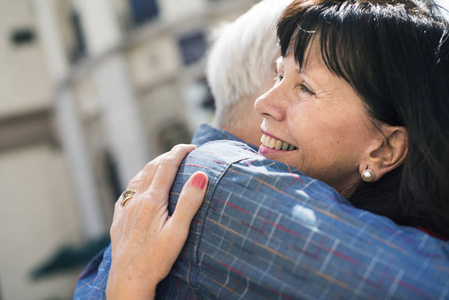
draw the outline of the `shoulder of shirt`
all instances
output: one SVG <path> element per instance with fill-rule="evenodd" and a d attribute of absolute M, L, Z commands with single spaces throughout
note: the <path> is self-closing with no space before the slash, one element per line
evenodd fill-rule
<path fill-rule="evenodd" d="M 279 188 L 270 188 L 271 192 L 283 194 L 288 197 L 297 197 L 298 193 L 302 195 L 322 195 L 337 200 L 337 202 L 347 203 L 349 202 L 331 187 L 321 181 L 308 177 L 300 171 L 293 167 L 281 162 L 270 160 L 261 155 L 246 144 L 238 141 L 226 141 L 221 140 L 205 143 L 189 154 L 191 164 L 200 164 L 208 170 L 208 175 L 218 179 L 226 173 L 227 178 L 232 177 L 235 182 L 247 182 L 253 184 L 256 182 L 266 187 L 272 187 L 276 186 Z M 211 173 L 212 170 L 217 171 L 217 173 Z M 211 181 L 212 185 L 214 181 L 212 177 Z"/>
<path fill-rule="evenodd" d="M 278 162 L 274 162 L 265 158 L 257 152 L 251 147 L 247 144 L 239 141 L 225 140 L 216 140 L 205 143 L 192 152 L 189 156 L 199 157 L 204 159 L 209 160 L 216 163 L 229 165 L 241 162 L 247 160 L 259 161 L 265 163 L 272 163 L 280 165 L 286 166 L 286 164 Z"/>
<path fill-rule="evenodd" d="M 192 138 L 191 143 L 199 146 L 204 144 L 208 142 L 220 140 L 233 141 L 244 143 L 251 148 L 257 152 L 257 147 L 246 143 L 242 140 L 230 133 L 220 128 L 208 123 L 203 122 L 199 125 L 196 130 Z"/>
<path fill-rule="evenodd" d="M 401 241 L 409 242 L 411 238 L 421 241 L 422 235 L 417 234 L 418 229 L 399 226 L 387 218 L 354 207 L 349 201 L 327 184 L 307 176 L 298 170 L 284 163 L 267 159 L 243 143 L 235 141 L 220 141 L 207 142 L 190 153 L 182 168 L 193 168 L 185 174 L 191 174 L 195 171 L 200 170 L 206 172 L 209 178 L 209 184 L 206 197 L 208 204 L 217 197 L 222 197 L 226 192 L 231 193 L 237 197 L 249 197 L 253 199 L 264 199 L 265 203 L 278 203 L 290 208 L 290 213 L 301 215 L 305 212 L 311 212 L 329 217 L 332 222 L 337 222 L 353 234 L 352 230 L 358 230 L 367 226 L 379 229 L 378 235 L 387 236 L 389 232 L 401 231 Z"/>
<path fill-rule="evenodd" d="M 284 172 L 290 174 L 295 174 L 307 179 L 317 181 L 317 180 L 309 178 L 300 171 L 292 167 L 285 163 L 268 159 L 260 154 L 247 144 L 239 141 L 221 140 L 208 142 L 200 146 L 189 155 L 190 156 L 201 157 L 216 163 L 228 165 L 238 165 L 245 168 L 254 169 L 254 172 L 259 173 L 268 173 L 272 171 L 276 172 Z"/>

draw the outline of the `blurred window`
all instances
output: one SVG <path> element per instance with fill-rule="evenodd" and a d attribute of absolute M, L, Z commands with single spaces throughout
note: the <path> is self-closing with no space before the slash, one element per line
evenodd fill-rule
<path fill-rule="evenodd" d="M 205 94 L 203 100 L 201 104 L 202 108 L 214 112 L 216 108 L 215 105 L 215 100 L 212 93 L 209 85 L 207 81 L 206 77 L 203 77 L 198 80 L 198 83 L 202 85 L 203 86 L 205 90 Z"/>
<path fill-rule="evenodd" d="M 156 0 L 130 0 L 130 6 L 133 23 L 137 25 L 140 25 L 158 16 L 159 12 L 159 9 Z"/>
<path fill-rule="evenodd" d="M 18 29 L 12 32 L 11 37 L 13 44 L 17 45 L 32 44 L 35 39 L 35 34 L 32 29 L 26 28 L 22 29 Z"/>
<path fill-rule="evenodd" d="M 178 44 L 181 52 L 184 65 L 189 65 L 197 61 L 204 56 L 207 48 L 206 37 L 205 33 L 201 30 L 200 30 L 182 35 L 178 38 Z"/>
<path fill-rule="evenodd" d="M 104 160 L 103 164 L 106 176 L 107 176 L 107 180 L 113 193 L 113 203 L 115 203 L 114 199 L 118 199 L 120 196 L 125 187 L 122 187 L 120 183 L 118 166 L 117 165 L 116 161 L 113 157 L 113 156 L 109 151 L 105 150 L 104 153 Z"/>
<path fill-rule="evenodd" d="M 79 13 L 75 11 L 72 11 L 71 18 L 71 23 L 73 32 L 74 40 L 74 45 L 71 52 L 70 56 L 72 62 L 76 62 L 87 54 L 86 42 L 84 32 L 82 26 L 81 19 Z"/>

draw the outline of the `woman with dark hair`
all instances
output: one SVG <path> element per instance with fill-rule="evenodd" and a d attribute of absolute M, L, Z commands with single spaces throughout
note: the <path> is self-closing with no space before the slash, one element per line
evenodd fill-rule
<path fill-rule="evenodd" d="M 319 54 L 327 69 L 350 85 L 366 105 L 369 121 L 382 134 L 384 147 L 394 143 L 393 137 L 382 130 L 385 125 L 401 127 L 406 133 L 402 138 L 409 144 L 405 160 L 394 169 L 390 165 L 382 177 L 377 171 L 374 182 L 358 180 L 341 192 L 356 206 L 388 217 L 400 224 L 423 227 L 449 238 L 449 187 L 448 183 L 449 173 L 449 104 L 448 25 L 444 20 L 437 17 L 430 11 L 412 1 L 362 1 L 295 1 L 287 10 L 277 26 L 282 56 L 286 57 L 291 51 L 300 70 L 305 68 L 313 45 L 319 48 Z M 395 152 L 392 145 L 387 151 Z"/>
<path fill-rule="evenodd" d="M 317 0 L 299 1 L 293 2 L 285 11 L 278 24 L 278 34 L 282 56 L 278 62 L 278 78 L 274 86 L 257 100 L 254 108 L 264 119 L 262 126 L 263 137 L 259 153 L 269 159 L 285 163 L 298 169 L 306 175 L 326 183 L 345 197 L 356 207 L 389 218 L 398 224 L 420 228 L 439 238 L 449 237 L 449 157 L 449 62 L 448 23 L 418 1 L 402 0 Z M 130 224 L 126 222 L 135 210 L 117 205 L 112 234 L 113 260 L 108 288 L 110 297 L 116 296 L 127 273 L 123 271 L 123 265 L 144 261 L 151 267 L 143 278 L 154 278 L 149 284 L 153 293 L 157 282 L 167 274 L 176 256 L 158 260 L 167 247 L 166 236 L 162 231 L 152 230 L 151 236 L 143 230 L 134 236 L 128 230 Z M 156 173 L 156 186 L 151 184 L 158 163 L 153 163 L 144 170 L 139 188 L 132 201 L 132 205 L 166 199 L 176 169 L 187 150 L 181 147 L 176 150 Z M 188 184 L 180 202 L 201 199 L 205 190 L 205 175 L 195 175 L 203 184 L 197 185 Z M 165 205 L 159 204 L 164 214 L 146 221 L 162 227 L 167 218 Z M 148 249 L 152 249 L 155 258 L 129 254 L 128 249 Z M 182 211 L 195 211 L 199 204 L 195 201 L 196 205 L 177 207 Z M 177 254 L 180 250 L 180 245 L 170 249 Z M 183 242 L 188 233 L 175 239 Z M 170 167 L 171 172 L 160 171 Z M 140 243 L 144 236 L 146 243 Z"/>

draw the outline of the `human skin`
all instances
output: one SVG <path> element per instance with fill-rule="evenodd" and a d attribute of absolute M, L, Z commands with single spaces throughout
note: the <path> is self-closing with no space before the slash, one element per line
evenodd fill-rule
<path fill-rule="evenodd" d="M 322 180 L 341 192 L 348 186 L 359 180 L 359 172 L 378 156 L 384 162 L 384 135 L 393 136 L 399 129 L 380 124 L 377 129 L 370 120 L 364 104 L 348 83 L 332 74 L 323 64 L 317 55 L 312 53 L 304 69 L 299 72 L 298 65 L 291 54 L 284 57 L 279 69 L 279 79 L 273 87 L 256 101 L 255 106 L 257 113 L 264 119 L 261 127 L 264 134 L 297 147 L 291 151 L 276 150 L 271 147 L 262 145 L 259 151 L 267 158 L 283 162 L 300 169 L 309 176 Z M 178 146 L 165 157 L 151 162 L 145 168 L 130 184 L 129 188 L 138 188 L 135 197 L 122 208 L 117 202 L 111 232 L 112 262 L 107 289 L 108 300 L 133 295 L 132 299 L 147 299 L 154 296 L 156 286 L 169 272 L 187 237 L 189 225 L 204 196 L 205 188 L 192 187 L 192 180 L 188 180 L 172 218 L 168 216 L 167 205 L 168 193 L 180 162 L 194 147 Z M 387 158 L 388 162 L 401 163 L 400 159 Z M 145 248 L 145 256 L 140 255 Z"/>
<path fill-rule="evenodd" d="M 300 71 L 292 52 L 282 58 L 278 66 L 278 79 L 275 85 L 266 93 L 256 100 L 255 109 L 260 116 L 264 118 L 261 128 L 265 136 L 259 152 L 267 158 L 286 163 L 295 167 L 309 176 L 320 180 L 328 184 L 347 197 L 347 191 L 360 180 L 360 172 L 368 166 L 375 171 L 377 181 L 387 170 L 376 163 L 383 162 L 381 158 L 389 154 L 385 137 L 390 135 L 399 129 L 379 123 L 378 127 L 374 125 L 376 121 L 370 119 L 365 104 L 348 82 L 330 72 L 324 64 L 317 49 L 313 46 L 307 61 L 304 67 Z M 273 149 L 276 142 L 280 145 L 286 143 L 295 147 L 293 151 Z"/>
<path fill-rule="evenodd" d="M 376 181 L 389 170 L 393 169 L 403 162 L 406 152 L 406 131 L 402 128 L 390 126 L 370 119 L 366 106 L 363 101 L 347 82 L 331 73 L 322 62 L 320 54 L 312 50 L 306 64 L 301 71 L 291 53 L 283 57 L 278 69 L 278 80 L 270 90 L 258 98 L 255 104 L 255 110 L 263 120 L 261 127 L 264 137 L 259 152 L 267 158 L 286 163 L 300 170 L 307 175 L 327 183 L 345 196 L 348 189 L 360 180 L 360 172 L 368 166 L 375 171 Z M 186 145 L 177 147 L 163 158 L 158 158 L 147 165 L 142 173 L 133 180 L 128 188 L 137 188 L 136 196 L 122 208 L 118 202 L 115 209 L 113 225 L 111 229 L 112 263 L 107 288 L 108 299 L 148 299 L 154 296 L 156 285 L 166 276 L 177 257 L 187 237 L 189 225 L 204 196 L 205 188 L 194 187 L 190 178 L 186 184 L 172 218 L 168 216 L 167 206 L 168 194 L 179 164 L 187 153 L 195 148 Z M 292 150 L 281 150 L 275 144 L 286 143 L 296 148 Z M 195 176 L 202 176 L 204 182 L 205 174 Z M 141 255 L 144 248 L 146 255 Z M 254 123 L 260 122 L 256 118 Z"/>
<path fill-rule="evenodd" d="M 230 116 L 230 123 L 220 128 L 232 134 L 245 142 L 255 146 L 259 146 L 262 134 L 260 130 L 260 126 L 263 120 L 263 119 L 254 109 L 254 103 L 257 98 L 272 88 L 275 82 L 274 80 L 276 76 L 277 72 L 275 68 L 275 64 L 273 63 L 273 70 L 272 76 L 263 76 L 265 81 L 261 88 L 252 95 L 241 98 L 237 106 L 233 111 L 235 116 Z"/>
<path fill-rule="evenodd" d="M 111 229 L 112 262 L 107 285 L 107 299 L 154 299 L 157 284 L 166 277 L 183 246 L 187 237 L 190 223 L 201 204 L 205 194 L 207 183 L 207 176 L 201 172 L 194 173 L 187 182 L 180 195 L 178 204 L 172 216 L 169 216 L 167 209 L 169 189 L 176 175 L 179 165 L 184 157 L 191 151 L 197 147 L 193 145 L 177 145 L 170 152 L 157 158 L 148 164 L 144 169 L 129 182 L 128 189 L 137 189 L 136 195 L 123 206 L 120 203 L 120 198 L 115 205 L 113 223 Z M 144 248 L 145 255 L 141 255 Z"/>
<path fill-rule="evenodd" d="M 315 55 L 311 55 L 305 68 L 299 72 L 297 64 L 291 54 L 284 58 L 279 70 L 279 79 L 273 87 L 256 101 L 255 107 L 258 114 L 264 118 L 262 129 L 265 134 L 293 145 L 299 149 L 291 151 L 274 150 L 262 144 L 259 151 L 268 158 L 284 162 L 300 169 L 309 176 L 318 178 L 330 184 L 337 189 L 358 180 L 360 165 L 364 164 L 364 156 L 366 152 L 371 153 L 370 145 L 376 149 L 384 136 L 370 122 L 363 102 L 346 82 L 332 74 Z M 113 225 L 111 229 L 112 262 L 107 289 L 108 299 L 118 299 L 122 296 L 136 295 L 133 299 L 147 299 L 154 296 L 156 286 L 168 273 L 187 237 L 189 225 L 203 198 L 205 189 L 193 188 L 190 179 L 186 186 L 187 190 L 182 196 L 172 217 L 168 216 L 167 205 L 168 193 L 180 162 L 195 147 L 179 146 L 164 157 L 152 161 L 130 184 L 128 188 L 137 188 L 136 196 L 122 208 L 118 202 L 115 209 Z M 140 255 L 145 248 L 145 256 Z"/>

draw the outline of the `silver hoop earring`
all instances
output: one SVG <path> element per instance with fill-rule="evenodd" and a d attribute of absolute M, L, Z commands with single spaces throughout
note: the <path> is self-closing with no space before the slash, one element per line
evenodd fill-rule
<path fill-rule="evenodd" d="M 368 165 L 366 169 L 362 171 L 361 176 L 362 180 L 365 182 L 372 182 L 374 180 L 375 176 L 375 175 L 374 171 L 368 168 Z"/>

